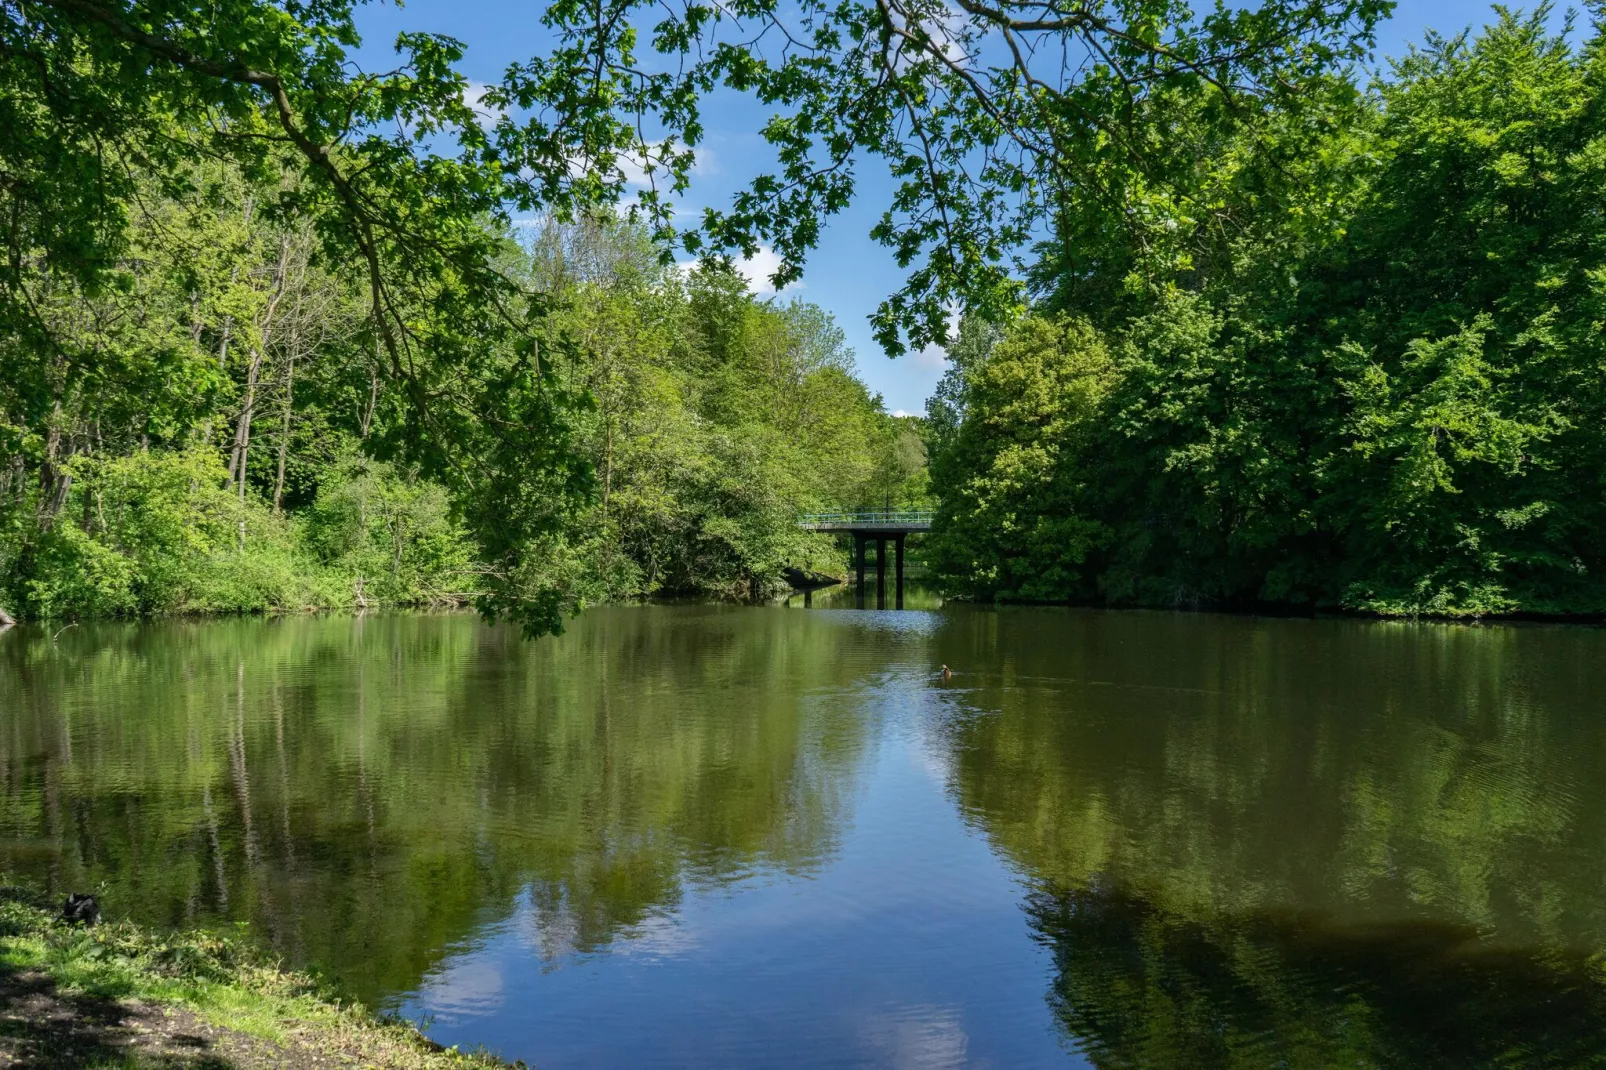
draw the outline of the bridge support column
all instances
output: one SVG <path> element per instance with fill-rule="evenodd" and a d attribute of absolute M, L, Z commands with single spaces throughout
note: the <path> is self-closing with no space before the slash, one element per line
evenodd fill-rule
<path fill-rule="evenodd" d="M 895 537 L 896 609 L 904 609 L 904 559 L 905 537 L 902 533 Z"/>
<path fill-rule="evenodd" d="M 854 556 L 856 567 L 856 579 L 855 596 L 858 603 L 862 606 L 865 595 L 865 573 L 866 537 L 856 531 L 853 535 L 854 543 Z"/>
<path fill-rule="evenodd" d="M 887 539 L 883 536 L 879 536 L 876 541 L 877 547 L 876 575 L 877 579 L 877 609 L 885 608 L 886 598 L 887 550 Z"/>

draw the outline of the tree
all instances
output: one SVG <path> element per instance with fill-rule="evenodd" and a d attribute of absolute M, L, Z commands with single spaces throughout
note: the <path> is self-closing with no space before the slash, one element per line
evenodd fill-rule
<path fill-rule="evenodd" d="M 933 481 L 942 488 L 930 556 L 936 570 L 965 592 L 1024 598 L 1055 599 L 1086 593 L 1081 567 L 1104 533 L 1101 521 L 1085 509 L 1085 483 L 1094 477 L 1094 458 L 1087 455 L 1117 371 L 1102 340 L 1084 320 L 1030 317 L 1021 321 L 984 356 L 964 364 L 962 407 L 967 415 L 933 466 Z"/>
<path fill-rule="evenodd" d="M 1429 39 L 1331 128 L 1295 131 L 1269 161 L 1300 145 L 1308 154 L 1289 176 L 1239 202 L 1242 213 L 1190 262 L 1131 286 L 1126 263 L 1085 236 L 1047 253 L 1038 277 L 1042 302 L 995 346 L 971 327 L 954 344 L 955 367 L 933 406 L 934 475 L 942 500 L 944 569 L 956 588 L 980 596 L 1098 599 L 1118 604 L 1319 606 L 1385 613 L 1598 612 L 1606 561 L 1593 534 L 1602 522 L 1603 396 L 1600 266 L 1606 259 L 1601 213 L 1601 30 L 1579 49 L 1546 30 L 1544 10 L 1526 16 L 1504 11 L 1481 35 Z M 1059 408 L 1040 404 L 1026 386 L 990 394 L 980 384 L 1022 358 L 1013 345 L 1050 312 L 1087 316 L 1110 353 L 1109 395 L 1080 419 L 1075 465 L 1035 438 L 1056 433 Z M 1045 561 L 1024 544 L 1000 544 L 999 533 L 1032 530 L 1076 517 L 1095 523 L 1054 537 L 1063 554 Z M 1037 376 L 1076 356 L 1079 344 L 1046 338 Z M 1020 461 L 1008 480 L 995 472 L 1004 459 Z M 995 506 L 1003 511 L 987 524 L 966 526 Z"/>
<path fill-rule="evenodd" d="M 1147 0 L 1042 3 L 912 0 L 703 3 L 691 0 L 661 8 L 635 0 L 562 0 L 543 16 L 560 42 L 550 55 L 513 68 L 492 98 L 497 105 L 544 103 L 547 111 L 523 125 L 506 115 L 497 127 L 504 140 L 563 129 L 564 104 L 576 97 L 602 101 L 663 133 L 638 137 L 631 151 L 671 188 L 684 187 L 702 134 L 701 97 L 717 88 L 749 93 L 775 110 L 762 132 L 777 154 L 779 170 L 756 178 L 727 210 L 709 210 L 697 232 L 682 236 L 688 249 L 751 254 L 765 241 L 783 256 L 775 284 L 795 280 L 825 218 L 851 201 L 863 155 L 883 159 L 899 183 L 892 203 L 873 232 L 911 273 L 874 317 L 879 341 L 891 352 L 943 340 L 953 301 L 996 319 L 1020 304 L 1012 258 L 1046 226 L 1058 226 L 1075 242 L 1095 232 L 1106 249 L 1144 250 L 1140 270 L 1183 267 L 1237 216 L 1282 159 L 1290 130 L 1319 128 L 1356 96 L 1341 68 L 1365 55 L 1387 0 L 1273 0 L 1196 16 L 1182 6 Z M 654 187 L 643 205 L 661 221 L 666 200 Z M 637 53 L 641 41 L 670 62 L 648 63 Z M 1085 209 L 1080 226 L 1067 229 L 1064 211 Z"/>

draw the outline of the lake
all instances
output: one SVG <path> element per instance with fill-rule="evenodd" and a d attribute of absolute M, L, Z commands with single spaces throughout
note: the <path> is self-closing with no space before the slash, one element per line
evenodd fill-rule
<path fill-rule="evenodd" d="M 108 913 L 166 926 L 250 924 L 250 935 L 294 965 L 314 966 L 354 996 L 422 1022 L 441 1043 L 484 1046 L 549 1070 L 592 1066 L 1193 1067 L 1592 1065 L 1606 1061 L 1606 630 L 1578 626 L 1425 624 L 949 605 L 913 590 L 904 611 L 859 610 L 828 593 L 785 606 L 649 605 L 590 610 L 560 638 L 529 642 L 467 614 L 310 617 L 14 629 L 0 637 L 0 869 L 58 891 L 101 888 Z"/>

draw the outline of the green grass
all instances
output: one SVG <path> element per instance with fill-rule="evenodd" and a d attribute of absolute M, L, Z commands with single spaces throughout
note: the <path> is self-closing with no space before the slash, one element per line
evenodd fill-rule
<path fill-rule="evenodd" d="M 483 1052 L 465 1053 L 432 1045 L 409 1023 L 378 1016 L 356 1003 L 344 1001 L 313 977 L 279 968 L 245 943 L 206 932 L 161 934 L 121 921 L 90 928 L 72 927 L 57 921 L 55 907 L 34 892 L 11 886 L 0 886 L 0 970 L 37 972 L 48 976 L 62 995 L 186 1007 L 213 1026 L 286 1046 L 355 1061 L 359 1065 L 425 1070 L 504 1067 L 505 1063 Z"/>

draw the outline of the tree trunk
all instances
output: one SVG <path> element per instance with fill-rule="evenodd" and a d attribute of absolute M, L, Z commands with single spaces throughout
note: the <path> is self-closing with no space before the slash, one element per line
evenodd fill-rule
<path fill-rule="evenodd" d="M 228 472 L 231 481 L 237 480 L 239 496 L 244 499 L 246 476 L 246 463 L 260 367 L 272 335 L 274 316 L 283 294 L 289 250 L 289 235 L 281 237 L 277 262 L 275 266 L 273 287 L 263 314 L 259 343 L 253 350 L 247 378 L 246 392 L 237 426 Z"/>
<path fill-rule="evenodd" d="M 367 404 L 361 419 L 359 440 L 367 440 L 377 402 L 380 363 L 379 340 L 376 332 L 374 362 L 370 370 L 370 392 Z"/>
<path fill-rule="evenodd" d="M 254 413 L 255 397 L 262 359 L 262 350 L 258 348 L 253 350 L 251 362 L 249 366 L 243 404 L 237 423 L 228 469 L 229 483 L 238 483 L 240 497 L 244 496 L 246 454 L 248 450 L 252 418 Z"/>
<path fill-rule="evenodd" d="M 282 499 L 286 475 L 287 449 L 291 429 L 293 398 L 293 381 L 295 361 L 295 355 L 293 350 L 288 361 L 286 382 L 283 403 L 281 433 L 278 449 L 277 470 L 273 502 L 273 510 L 276 516 L 282 513 Z"/>
<path fill-rule="evenodd" d="M 218 360 L 220 369 L 225 369 L 227 364 L 227 357 L 233 323 L 233 315 L 225 315 L 221 333 L 221 337 Z M 243 211 L 244 225 L 248 233 L 254 208 L 254 198 L 247 197 Z M 239 270 L 239 264 L 237 260 L 230 268 L 229 284 L 231 288 L 236 283 Z"/>
<path fill-rule="evenodd" d="M 613 461 L 613 443 L 614 435 L 611 415 L 606 424 L 605 453 L 604 475 L 602 501 L 602 513 L 604 520 L 608 517 L 611 492 Z"/>
<path fill-rule="evenodd" d="M 41 513 L 39 526 L 41 531 L 48 531 L 67 500 L 73 480 L 72 474 L 62 464 L 62 436 L 60 427 L 62 406 L 59 397 L 54 404 L 46 436 L 45 460 L 41 468 L 41 482 L 44 495 L 44 505 Z M 68 456 L 72 455 L 70 437 L 68 443 Z"/>
<path fill-rule="evenodd" d="M 14 618 L 9 615 L 3 607 L 0 607 L 0 629 L 8 628 L 15 624 Z"/>

